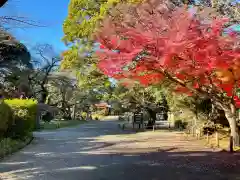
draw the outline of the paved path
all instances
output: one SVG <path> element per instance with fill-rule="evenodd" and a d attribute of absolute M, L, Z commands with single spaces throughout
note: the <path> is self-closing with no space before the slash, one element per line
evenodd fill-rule
<path fill-rule="evenodd" d="M 0 162 L 0 179 L 7 180 L 199 180 L 235 180 L 240 179 L 240 161 L 240 156 L 219 152 L 214 152 L 210 149 L 201 147 L 197 142 L 189 142 L 183 139 L 178 133 L 163 131 L 135 133 L 128 131 L 121 131 L 117 126 L 115 121 L 108 121 L 100 122 L 94 121 L 75 128 L 66 128 L 55 131 L 43 132 L 39 132 L 35 134 L 36 138 L 33 143 L 20 152 L 16 153 Z"/>

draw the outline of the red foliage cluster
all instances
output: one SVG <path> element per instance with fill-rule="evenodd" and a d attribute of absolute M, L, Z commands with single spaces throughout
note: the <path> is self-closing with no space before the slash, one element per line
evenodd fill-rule
<path fill-rule="evenodd" d="M 209 93 L 210 89 L 216 93 L 221 93 L 226 92 L 228 96 L 233 98 L 238 106 L 240 101 L 235 95 L 235 89 L 239 87 L 240 79 L 240 56 L 239 41 L 238 37 L 223 35 L 224 24 L 227 22 L 226 19 L 215 19 L 207 23 L 191 15 L 186 8 L 179 8 L 173 11 L 169 11 L 164 14 L 156 13 L 151 16 L 139 17 L 139 24 L 134 27 L 123 25 L 119 26 L 106 19 L 105 25 L 98 34 L 97 41 L 101 43 L 102 52 L 98 52 L 99 58 L 99 68 L 107 75 L 119 79 L 126 78 L 126 77 L 137 80 L 144 85 L 148 85 L 160 82 L 164 77 L 171 77 L 182 86 L 176 89 L 181 92 L 191 93 L 194 88 Z M 134 61 L 136 63 L 130 67 L 125 67 L 132 65 Z"/>

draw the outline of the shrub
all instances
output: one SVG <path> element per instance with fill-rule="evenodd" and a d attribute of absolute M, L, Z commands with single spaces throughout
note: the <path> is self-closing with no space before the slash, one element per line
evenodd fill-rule
<path fill-rule="evenodd" d="M 81 115 L 84 121 L 85 120 L 86 120 L 87 117 L 87 113 L 86 112 L 82 112 Z"/>
<path fill-rule="evenodd" d="M 12 121 L 13 121 L 11 108 L 5 103 L 3 102 L 5 101 L 1 101 L 0 104 L 0 118 L 1 116 L 0 121 L 0 137 L 2 137 L 6 132 L 8 128 L 12 123 Z"/>
<path fill-rule="evenodd" d="M 29 133 L 29 135 L 21 139 L 17 139 L 5 138 L 0 140 L 0 159 L 8 155 L 17 151 L 25 146 L 30 143 L 33 138 L 31 133 L 30 135 Z"/>
<path fill-rule="evenodd" d="M 174 124 L 175 124 L 175 128 L 184 129 L 186 129 L 187 125 L 187 122 L 185 122 L 181 120 L 176 120 Z"/>
<path fill-rule="evenodd" d="M 21 138 L 25 136 L 35 128 L 36 119 L 37 111 L 37 101 L 33 99 L 11 99 L 7 100 L 4 100 L 5 103 L 10 106 L 13 112 L 13 123 L 8 129 L 8 136 L 16 138 Z"/>
<path fill-rule="evenodd" d="M 45 122 L 49 122 L 54 119 L 54 118 L 53 114 L 47 111 L 42 117 L 42 120 Z"/>
<path fill-rule="evenodd" d="M 97 114 L 92 114 L 92 119 L 97 120 L 99 120 L 103 118 L 104 116 L 105 115 Z"/>
<path fill-rule="evenodd" d="M 224 127 L 220 124 L 215 124 L 215 123 L 211 121 L 206 121 L 208 122 L 205 122 L 201 128 L 203 132 L 203 134 L 207 134 L 207 132 L 210 136 L 212 134 L 216 131 L 223 128 Z"/>

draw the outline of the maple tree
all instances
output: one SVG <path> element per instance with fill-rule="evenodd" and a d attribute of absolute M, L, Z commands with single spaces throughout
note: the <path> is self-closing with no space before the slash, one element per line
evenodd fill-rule
<path fill-rule="evenodd" d="M 121 23 L 112 17 L 106 18 L 96 35 L 96 40 L 101 43 L 101 50 L 97 52 L 99 59 L 98 66 L 104 74 L 117 79 L 132 79 L 137 80 L 142 84 L 146 86 L 159 83 L 165 79 L 172 81 L 176 86 L 177 91 L 186 93 L 190 95 L 195 94 L 210 98 L 214 104 L 224 111 L 229 123 L 231 131 L 231 136 L 236 146 L 239 145 L 239 130 L 237 124 L 238 118 L 236 114 L 236 110 L 240 105 L 240 100 L 236 94 L 236 91 L 240 84 L 240 57 L 239 38 L 233 32 L 228 35 L 223 33 L 227 19 L 221 19 L 217 17 L 206 17 L 194 15 L 185 7 L 170 9 L 164 3 L 157 1 L 149 1 L 139 5 L 126 5 L 127 8 L 121 8 Z"/>

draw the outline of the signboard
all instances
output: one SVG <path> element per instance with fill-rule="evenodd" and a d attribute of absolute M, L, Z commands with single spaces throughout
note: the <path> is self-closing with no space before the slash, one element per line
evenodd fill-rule
<path fill-rule="evenodd" d="M 141 124 L 143 121 L 143 114 L 141 113 L 138 113 L 134 114 L 134 123 L 137 124 Z"/>
<path fill-rule="evenodd" d="M 164 112 L 160 112 L 162 113 L 157 113 L 156 116 L 156 121 L 167 121 L 166 117 L 166 113 Z"/>

